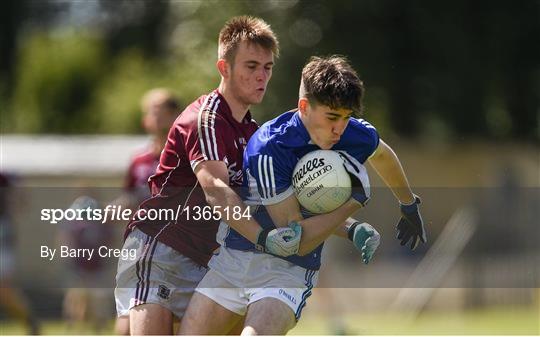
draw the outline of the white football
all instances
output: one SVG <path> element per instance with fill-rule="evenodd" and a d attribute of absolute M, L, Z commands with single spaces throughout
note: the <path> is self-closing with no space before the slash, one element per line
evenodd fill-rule
<path fill-rule="evenodd" d="M 301 158 L 295 167 L 293 173 L 292 182 L 296 196 L 300 204 L 308 211 L 319 214 L 331 212 L 347 201 L 351 195 L 351 180 L 348 173 L 344 167 L 342 158 L 337 152 L 330 150 L 317 150 L 307 154 Z"/>

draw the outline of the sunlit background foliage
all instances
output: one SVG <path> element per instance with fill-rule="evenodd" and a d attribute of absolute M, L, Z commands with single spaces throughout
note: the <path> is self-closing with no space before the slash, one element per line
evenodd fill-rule
<path fill-rule="evenodd" d="M 173 1 L 127 0 L 70 1 L 10 0 L 1 3 L 0 90 L 1 133 L 118 134 L 141 133 L 139 98 L 149 88 L 157 86 L 172 88 L 186 104 L 217 86 L 219 79 L 215 67 L 217 34 L 224 22 L 234 15 L 249 14 L 262 17 L 270 23 L 280 39 L 282 54 L 277 63 L 267 96 L 263 104 L 253 109 L 257 119 L 261 122 L 295 106 L 301 68 L 309 56 L 338 53 L 348 56 L 366 84 L 365 115 L 385 133 L 415 138 L 433 138 L 445 141 L 480 138 L 538 140 L 540 79 L 539 24 L 539 2 L 534 0 L 511 2 L 501 0 L 483 1 L 372 0 L 352 1 Z"/>

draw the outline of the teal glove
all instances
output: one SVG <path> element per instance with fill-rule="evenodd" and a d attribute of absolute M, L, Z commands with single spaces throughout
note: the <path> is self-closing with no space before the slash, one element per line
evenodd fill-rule
<path fill-rule="evenodd" d="M 257 250 L 279 256 L 285 257 L 297 254 L 299 249 L 302 231 L 302 227 L 296 222 L 291 222 L 288 227 L 272 228 L 263 229 L 259 234 L 257 242 L 255 246 Z"/>
<path fill-rule="evenodd" d="M 301 225 L 296 222 L 292 222 L 288 225 L 295 233 L 295 237 L 297 237 L 299 242 L 300 242 L 302 232 L 302 228 Z"/>
<path fill-rule="evenodd" d="M 362 259 L 365 264 L 368 264 L 371 260 L 374 254 L 380 243 L 380 234 L 370 225 L 367 223 L 354 222 L 349 228 L 348 231 L 348 238 L 352 241 L 356 248 L 360 251 L 362 255 Z"/>

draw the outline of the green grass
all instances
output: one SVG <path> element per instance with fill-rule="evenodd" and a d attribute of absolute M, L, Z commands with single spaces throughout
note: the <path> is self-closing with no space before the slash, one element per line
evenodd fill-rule
<path fill-rule="evenodd" d="M 540 335 L 540 312 L 538 308 L 531 308 L 509 309 L 499 308 L 472 311 L 450 312 L 426 312 L 413 321 L 408 322 L 404 316 L 379 314 L 345 314 L 343 320 L 347 334 L 356 335 Z M 288 334 L 293 335 L 315 335 L 336 334 L 326 317 L 313 315 L 301 319 L 297 326 Z"/>
<path fill-rule="evenodd" d="M 373 314 L 345 314 L 343 318 L 348 334 L 355 335 L 540 335 L 540 309 L 535 307 L 528 308 L 493 308 L 481 310 L 454 312 L 427 312 L 421 315 L 415 320 L 408 323 L 403 316 L 397 315 Z M 316 314 L 310 314 L 306 312 L 296 327 L 288 335 L 320 335 L 337 334 L 332 330 L 330 318 Z M 42 335 L 87 335 L 96 333 L 86 326 L 76 326 L 69 329 L 63 321 L 45 321 L 42 325 Z M 20 335 L 26 333 L 25 329 L 16 322 L 0 321 L 0 335 Z M 113 320 L 103 325 L 102 334 L 113 334 Z"/>
<path fill-rule="evenodd" d="M 41 335 L 94 335 L 99 334 L 106 335 L 110 335 L 114 334 L 114 321 L 104 322 L 99 331 L 95 331 L 91 326 L 84 324 L 80 324 L 69 327 L 63 320 L 48 320 L 46 321 L 42 321 L 40 327 L 41 331 Z M 0 335 L 27 335 L 27 330 L 20 323 L 12 321 L 0 321 Z"/>

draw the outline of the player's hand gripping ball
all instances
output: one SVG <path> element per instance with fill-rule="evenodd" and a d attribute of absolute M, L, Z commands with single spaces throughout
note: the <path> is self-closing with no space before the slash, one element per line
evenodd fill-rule
<path fill-rule="evenodd" d="M 296 196 L 300 204 L 308 211 L 319 214 L 331 212 L 347 201 L 351 196 L 351 180 L 347 171 L 344 166 L 344 161 L 340 154 L 331 150 L 317 150 L 307 154 L 299 160 L 293 172 L 292 182 Z"/>

